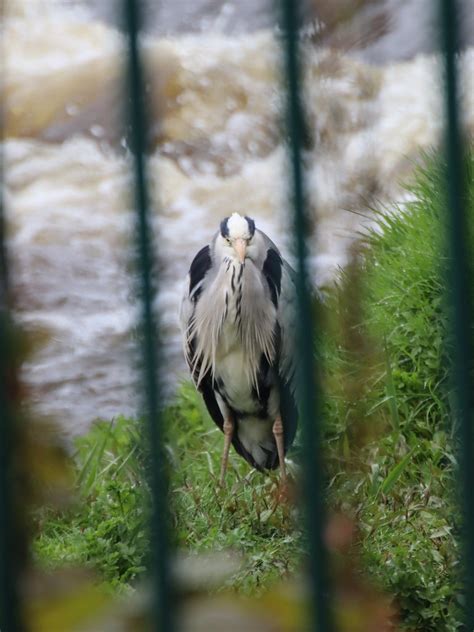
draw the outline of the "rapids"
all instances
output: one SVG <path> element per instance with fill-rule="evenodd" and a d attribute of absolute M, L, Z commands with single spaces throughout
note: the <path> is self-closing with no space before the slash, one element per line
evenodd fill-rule
<path fill-rule="evenodd" d="M 8 0 L 2 30 L 4 61 L 1 105 L 5 123 L 5 198 L 13 282 L 18 316 L 28 329 L 42 334 L 39 348 L 23 370 L 37 411 L 57 417 L 68 434 L 82 432 L 94 418 L 136 413 L 138 406 L 134 329 L 137 313 L 132 279 L 130 164 L 122 121 L 124 86 L 124 41 L 114 16 L 118 4 L 52 0 Z M 252 3 L 244 2 L 241 16 L 234 3 L 201 2 L 200 25 L 188 29 L 165 1 L 170 17 L 162 23 L 154 12 L 143 39 L 152 127 L 148 168 L 155 244 L 159 257 L 159 294 L 156 307 L 161 321 L 163 345 L 162 364 L 167 393 L 172 392 L 184 371 L 176 319 L 182 281 L 194 252 L 208 241 L 223 217 L 237 210 L 249 215 L 288 253 L 290 242 L 288 232 L 287 175 L 280 80 L 280 51 L 274 27 L 261 6 L 252 15 Z M 306 109 L 310 136 L 304 158 L 312 212 L 318 226 L 313 238 L 311 267 L 316 284 L 330 283 L 336 269 L 346 262 L 348 246 L 370 218 L 368 208 L 406 199 L 399 180 L 408 178 L 421 151 L 439 144 L 442 126 L 439 60 L 427 43 L 429 30 L 420 29 L 417 49 L 415 36 L 395 39 L 393 32 L 384 31 L 364 49 L 341 50 L 335 38 L 317 46 L 310 27 L 304 44 Z M 466 45 L 460 60 L 465 137 L 474 137 L 474 48 Z M 386 1 L 403 27 L 406 11 L 428 3 Z M 222 5 L 214 21 L 208 17 L 209 5 Z"/>

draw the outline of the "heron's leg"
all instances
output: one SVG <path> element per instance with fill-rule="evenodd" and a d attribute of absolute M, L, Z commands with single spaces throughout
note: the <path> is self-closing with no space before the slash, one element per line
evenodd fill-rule
<path fill-rule="evenodd" d="M 280 466 L 281 482 L 283 486 L 286 486 L 287 480 L 284 450 L 284 432 L 282 420 L 280 415 L 278 415 L 275 420 L 273 427 L 273 432 L 276 442 Z"/>
<path fill-rule="evenodd" d="M 233 419 L 230 414 L 225 417 L 223 426 L 224 436 L 224 448 L 222 456 L 220 478 L 219 482 L 220 486 L 224 486 L 224 483 L 227 466 L 230 447 L 232 440 L 235 424 Z"/>

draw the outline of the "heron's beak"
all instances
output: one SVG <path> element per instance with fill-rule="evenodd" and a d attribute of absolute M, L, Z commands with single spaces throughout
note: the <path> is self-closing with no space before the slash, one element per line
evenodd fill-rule
<path fill-rule="evenodd" d="M 237 253 L 240 262 L 243 263 L 245 259 L 246 255 L 246 251 L 247 245 L 245 240 L 241 238 L 239 238 L 235 240 L 234 244 L 234 248 Z"/>

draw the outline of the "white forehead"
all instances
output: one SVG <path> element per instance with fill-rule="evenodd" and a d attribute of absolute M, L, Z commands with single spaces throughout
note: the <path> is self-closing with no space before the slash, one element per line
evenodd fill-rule
<path fill-rule="evenodd" d="M 247 220 L 238 213 L 233 213 L 229 218 L 227 222 L 228 234 L 231 239 L 235 239 L 241 237 L 248 236 L 249 232 L 249 226 Z"/>

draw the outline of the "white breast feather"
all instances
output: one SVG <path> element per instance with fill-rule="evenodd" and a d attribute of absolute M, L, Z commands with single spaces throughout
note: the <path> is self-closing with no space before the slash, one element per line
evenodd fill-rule
<path fill-rule="evenodd" d="M 244 269 L 241 287 L 242 295 L 240 325 L 237 321 L 237 292 L 233 292 L 231 281 L 234 273 L 234 287 L 240 270 L 240 264 L 222 264 L 216 276 L 203 290 L 187 329 L 186 337 L 188 341 L 194 338 L 196 342 L 194 353 L 191 357 L 188 343 L 188 361 L 196 374 L 198 385 L 209 370 L 215 378 L 218 366 L 227 362 L 234 362 L 239 365 L 240 371 L 236 366 L 229 384 L 240 374 L 245 379 L 247 387 L 252 386 L 258 388 L 257 379 L 262 353 L 271 364 L 275 354 L 275 344 L 274 335 L 276 319 L 276 311 L 268 296 L 264 285 L 265 279 L 251 261 L 247 261 Z M 241 352 L 241 357 L 233 357 L 237 351 Z"/>

